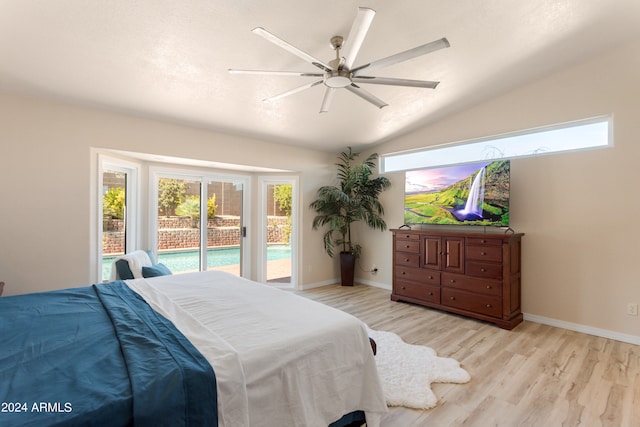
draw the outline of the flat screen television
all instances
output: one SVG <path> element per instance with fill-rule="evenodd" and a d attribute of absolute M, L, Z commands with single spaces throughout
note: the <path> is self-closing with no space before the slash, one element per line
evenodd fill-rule
<path fill-rule="evenodd" d="M 405 186 L 404 221 L 407 225 L 424 224 L 465 225 L 509 227 L 510 164 L 508 160 L 473 163 L 446 167 L 425 169 L 406 172 Z"/>

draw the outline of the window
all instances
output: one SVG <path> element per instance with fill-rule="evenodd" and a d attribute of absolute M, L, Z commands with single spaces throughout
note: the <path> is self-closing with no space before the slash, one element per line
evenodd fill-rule
<path fill-rule="evenodd" d="M 201 182 L 197 180 L 168 177 L 160 177 L 157 182 L 157 213 L 156 217 L 157 243 L 156 248 L 158 261 L 164 264 L 174 273 L 178 273 L 202 270 L 200 253 L 202 232 L 201 221 Z"/>
<path fill-rule="evenodd" d="M 449 165 L 469 163 L 485 160 L 502 159 L 548 154 L 576 150 L 608 147 L 612 145 L 611 140 L 611 116 L 584 120 L 498 136 L 448 145 L 396 153 L 380 155 L 380 168 L 382 173 L 394 172 Z"/>
<path fill-rule="evenodd" d="M 260 191 L 259 197 L 260 209 L 261 231 L 259 239 L 259 251 L 258 280 L 275 286 L 292 287 L 296 285 L 296 266 L 297 218 L 297 177 L 266 177 L 259 177 Z"/>
<path fill-rule="evenodd" d="M 112 261 L 118 256 L 136 249 L 139 243 L 139 228 L 137 200 L 138 165 L 116 159 L 99 156 L 99 182 L 100 194 L 98 198 L 99 210 L 99 222 L 98 226 L 101 242 L 99 247 L 98 266 L 98 279 L 103 281 L 111 279 L 111 269 Z"/>
<path fill-rule="evenodd" d="M 103 261 L 105 256 L 109 258 L 124 254 L 127 250 L 126 234 L 127 230 L 125 217 L 126 209 L 126 193 L 127 173 L 114 170 L 105 169 L 102 173 L 103 186 L 102 197 L 102 202 L 103 212 L 102 219 L 103 223 L 102 232 L 102 247 Z M 102 280 L 108 279 L 110 274 L 108 262 L 102 262 L 107 268 L 103 269 Z"/>

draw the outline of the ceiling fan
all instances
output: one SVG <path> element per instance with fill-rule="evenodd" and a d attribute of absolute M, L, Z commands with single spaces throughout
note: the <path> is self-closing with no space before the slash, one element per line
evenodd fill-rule
<path fill-rule="evenodd" d="M 261 27 L 254 28 L 252 32 L 310 63 L 322 71 L 314 73 L 310 72 L 250 70 L 228 69 L 231 74 L 241 74 L 316 77 L 315 81 L 265 99 L 262 101 L 271 101 L 291 95 L 323 83 L 326 86 L 320 112 L 328 112 L 336 89 L 344 88 L 379 108 L 389 105 L 361 87 L 360 84 L 371 84 L 403 86 L 434 89 L 440 82 L 380 77 L 376 77 L 368 75 L 372 71 L 411 59 L 450 46 L 448 40 L 444 38 L 362 65 L 353 67 L 354 62 L 375 15 L 375 11 L 369 8 L 359 7 L 358 12 L 346 40 L 341 36 L 335 36 L 330 39 L 331 46 L 336 52 L 336 58 L 330 61 L 324 62 L 299 49 Z"/>

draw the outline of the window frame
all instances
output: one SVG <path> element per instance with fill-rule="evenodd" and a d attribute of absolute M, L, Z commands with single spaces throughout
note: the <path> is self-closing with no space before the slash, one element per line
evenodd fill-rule
<path fill-rule="evenodd" d="M 97 185 L 95 195 L 96 214 L 91 216 L 96 222 L 96 230 L 95 241 L 91 243 L 91 248 L 94 253 L 91 258 L 95 263 L 92 274 L 94 278 L 93 282 L 98 283 L 104 280 L 102 276 L 103 264 L 102 240 L 103 232 L 103 175 L 105 170 L 110 170 L 127 174 L 125 192 L 126 202 L 125 229 L 125 251 L 131 251 L 140 248 L 142 240 L 141 229 L 142 219 L 140 205 L 140 177 L 142 166 L 141 164 L 98 153 L 97 158 Z"/>
<path fill-rule="evenodd" d="M 155 253 L 158 245 L 157 234 L 158 188 L 159 178 L 170 178 L 190 180 L 200 182 L 201 212 L 201 220 L 206 217 L 206 203 L 202 203 L 202 200 L 207 200 L 206 188 L 209 181 L 221 181 L 235 183 L 241 183 L 243 187 L 241 227 L 249 230 L 248 221 L 251 217 L 251 176 L 247 175 L 222 172 L 204 171 L 196 169 L 152 166 L 149 169 L 149 190 L 148 237 L 147 241 L 148 245 Z M 241 277 L 249 277 L 251 269 L 251 241 L 248 231 L 246 235 L 242 236 L 241 251 Z M 207 242 L 206 227 L 201 227 L 201 250 L 203 242 Z M 200 256 L 201 272 L 206 263 L 206 257 L 200 249 Z"/>

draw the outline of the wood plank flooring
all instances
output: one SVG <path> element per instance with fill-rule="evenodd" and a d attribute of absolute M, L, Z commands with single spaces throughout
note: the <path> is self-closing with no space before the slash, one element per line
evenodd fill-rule
<path fill-rule="evenodd" d="M 363 285 L 348 287 L 333 285 L 295 293 L 352 314 L 374 329 L 394 332 L 410 343 L 430 346 L 441 356 L 456 358 L 471 375 L 472 381 L 466 384 L 435 384 L 431 387 L 440 400 L 438 406 L 430 410 L 417 410 L 395 407 L 383 418 L 382 427 L 442 426 L 625 426 L 640 427 L 640 346 L 620 342 L 526 321 L 510 332 L 490 324 L 410 304 L 389 301 L 390 291 Z"/>

